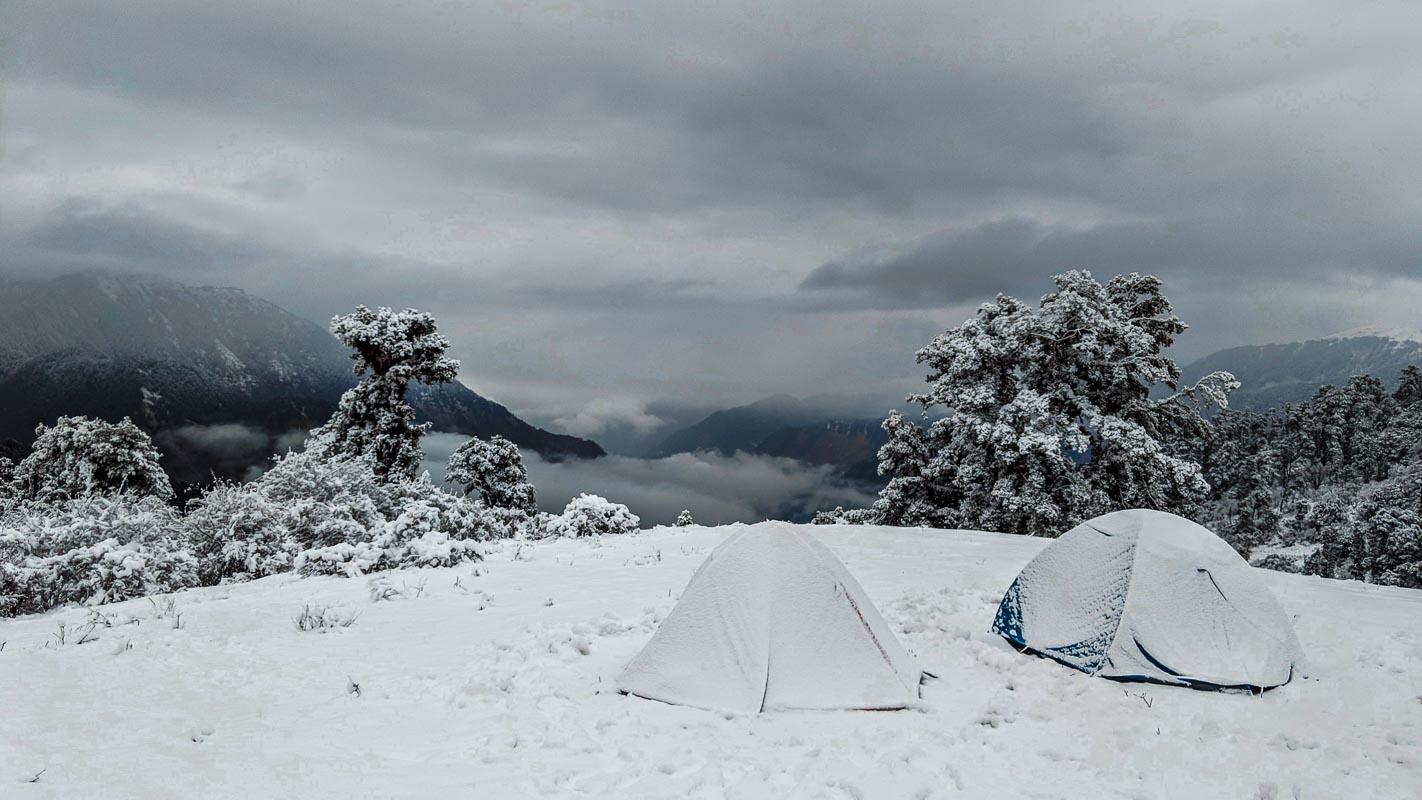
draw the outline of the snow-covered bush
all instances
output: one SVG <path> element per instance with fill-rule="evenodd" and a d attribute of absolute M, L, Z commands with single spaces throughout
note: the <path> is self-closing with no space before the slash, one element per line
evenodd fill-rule
<path fill-rule="evenodd" d="M 29 502 L 20 504 L 0 518 L 0 616 L 39 612 L 67 603 L 105 603 L 197 585 L 197 562 L 185 548 L 176 510 L 155 497 L 137 498 L 127 495 L 114 498 L 90 497 L 49 503 Z"/>
<path fill-rule="evenodd" d="M 609 534 L 637 533 L 641 520 L 624 505 L 611 502 L 601 496 L 583 493 L 569 502 L 561 515 L 549 517 L 544 522 L 543 530 L 546 536 L 578 537 Z"/>
<path fill-rule="evenodd" d="M 841 506 L 837 506 L 833 511 L 818 511 L 812 520 L 812 524 L 819 525 L 867 525 L 876 524 L 877 514 L 871 509 L 845 509 Z"/>
<path fill-rule="evenodd" d="M 39 424 L 31 451 L 13 470 L 12 483 L 14 493 L 22 500 L 58 500 L 98 495 L 110 496 L 122 493 L 170 500 L 174 494 L 169 478 L 159 465 L 159 454 L 148 436 L 127 418 L 117 423 L 83 417 L 60 417 L 52 428 Z"/>
<path fill-rule="evenodd" d="M 682 527 L 691 526 L 695 524 L 694 518 L 688 509 L 683 509 L 676 518 L 674 525 L 678 527 Z"/>
<path fill-rule="evenodd" d="M 513 533 L 501 517 L 471 501 L 440 490 L 424 476 L 410 480 L 384 480 L 377 475 L 370 461 L 362 457 L 325 457 L 305 451 L 280 457 L 269 471 L 245 486 L 219 485 L 193 505 L 187 526 L 201 561 L 205 581 L 245 580 L 293 568 L 303 574 L 357 574 L 411 565 L 446 565 L 480 558 L 474 542 Z"/>
<path fill-rule="evenodd" d="M 288 524 L 294 516 L 286 506 L 274 502 L 256 487 L 220 482 L 190 504 L 183 525 L 198 565 L 198 577 L 203 585 L 250 580 L 290 570 L 297 548 Z"/>
<path fill-rule="evenodd" d="M 521 512 L 504 509 L 504 515 L 494 514 L 495 510 L 484 507 L 474 500 L 452 494 L 434 485 L 426 474 L 415 479 L 390 485 L 390 504 L 387 517 L 396 518 L 408 512 L 411 507 L 418 505 L 434 510 L 438 514 L 437 527 L 455 539 L 485 540 L 495 538 L 506 538 L 501 532 L 505 516 L 523 518 Z"/>
<path fill-rule="evenodd" d="M 1251 566 L 1258 568 L 1281 572 L 1297 573 L 1301 571 L 1304 559 L 1300 557 L 1295 557 L 1279 553 L 1271 553 L 1251 562 Z"/>
<path fill-rule="evenodd" d="M 298 630 L 304 632 L 325 632 L 349 627 L 355 623 L 359 617 L 359 613 L 346 611 L 329 606 L 307 603 L 293 619 L 293 623 Z"/>
<path fill-rule="evenodd" d="M 288 454 L 277 459 L 272 468 L 250 484 L 247 488 L 283 511 L 288 535 L 297 550 L 370 540 L 379 530 L 388 516 L 394 513 L 399 504 L 393 494 L 394 490 L 379 479 L 370 461 L 361 457 L 324 457 L 307 451 Z"/>
<path fill-rule="evenodd" d="M 517 445 L 502 437 L 495 435 L 487 439 L 473 438 L 458 448 L 448 460 L 446 480 L 464 487 L 465 494 L 475 494 L 487 507 L 520 510 L 530 517 L 538 512 L 535 491 L 530 483 Z"/>
<path fill-rule="evenodd" d="M 475 538 L 488 529 L 482 523 L 482 509 L 462 499 L 434 489 L 434 493 L 424 498 L 410 500 L 395 518 L 385 523 L 374 537 L 367 541 L 348 542 L 302 551 L 296 558 L 296 570 L 304 575 L 325 574 L 359 575 L 375 571 L 411 566 L 447 566 L 482 558 Z"/>
<path fill-rule="evenodd" d="M 542 537 L 545 520 L 549 515 L 540 512 L 531 516 L 526 514 L 522 510 L 495 508 L 485 508 L 484 513 L 488 530 L 486 539 L 508 539 L 518 537 L 537 538 Z"/>

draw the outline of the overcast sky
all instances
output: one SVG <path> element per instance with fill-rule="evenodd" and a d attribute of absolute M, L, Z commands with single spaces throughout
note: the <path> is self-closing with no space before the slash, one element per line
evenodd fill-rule
<path fill-rule="evenodd" d="M 1289 340 L 1372 323 L 1422 326 L 1422 163 L 1415 140 L 1422 125 L 1422 7 L 1415 3 L 1180 3 L 1172 11 L 1116 10 L 1080 3 L 926 3 L 919 7 L 858 3 L 350 2 L 101 3 L 0 4 L 0 249 L 9 269 L 56 271 L 95 266 L 160 273 L 188 282 L 240 286 L 317 320 L 364 302 L 432 309 L 454 342 L 466 383 L 535 419 L 594 436 L 608 419 L 653 426 L 649 402 L 733 405 L 777 392 L 905 394 L 920 376 L 912 352 L 998 291 L 1038 297 L 1062 268 L 1158 273 L 1192 330 L 1180 341 L 1183 360 L 1231 344 Z"/>

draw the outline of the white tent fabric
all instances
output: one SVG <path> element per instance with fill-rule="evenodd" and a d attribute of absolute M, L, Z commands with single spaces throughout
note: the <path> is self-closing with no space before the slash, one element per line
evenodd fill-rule
<path fill-rule="evenodd" d="M 1269 688 L 1287 683 L 1302 666 L 1301 650 L 1288 616 L 1246 561 L 1214 533 L 1184 518 L 1163 512 L 1135 509 L 1103 515 L 1078 526 L 1047 547 L 1021 571 L 1002 601 L 992 630 L 1013 643 L 1095 675 L 1123 680 L 1140 680 L 1205 688 Z"/>
<path fill-rule="evenodd" d="M 708 556 L 691 580 L 675 608 L 616 682 L 618 691 L 670 703 L 731 712 L 801 709 L 897 709 L 917 704 L 923 672 L 902 647 L 853 577 L 825 546 L 792 525 L 768 523 L 734 533 Z"/>

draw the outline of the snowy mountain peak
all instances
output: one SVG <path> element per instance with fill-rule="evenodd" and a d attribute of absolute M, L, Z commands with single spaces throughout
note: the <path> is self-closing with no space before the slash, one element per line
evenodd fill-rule
<path fill-rule="evenodd" d="M 1328 340 L 1333 340 L 1357 338 L 1377 338 L 1388 339 L 1401 342 L 1411 342 L 1422 343 L 1422 329 L 1402 327 L 1391 327 L 1380 325 L 1366 325 L 1338 332 L 1324 338 Z"/>

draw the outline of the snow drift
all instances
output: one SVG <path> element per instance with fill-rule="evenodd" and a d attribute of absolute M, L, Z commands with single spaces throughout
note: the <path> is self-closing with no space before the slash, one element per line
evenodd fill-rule
<path fill-rule="evenodd" d="M 1137 509 L 1099 516 L 1071 530 L 1031 560 L 1010 586 L 997 611 L 992 630 L 1015 644 L 1091 674 L 1121 680 L 1147 681 L 1204 688 L 1268 689 L 1289 682 L 1302 661 L 1300 647 L 1287 614 L 1251 568 L 1228 544 L 1200 525 L 1168 513 Z"/>
<path fill-rule="evenodd" d="M 801 527 L 840 558 L 919 665 L 944 679 L 924 682 L 921 705 L 909 714 L 826 711 L 731 715 L 629 698 L 611 691 L 615 679 L 646 644 L 713 547 L 747 527 L 661 528 L 634 535 L 487 542 L 483 561 L 450 567 L 406 567 L 380 575 L 380 600 L 367 580 L 283 575 L 145 599 L 0 619 L 0 759 L 0 797 L 17 800 L 299 797 L 308 800 L 367 798 L 624 798 L 628 800 L 749 800 L 753 798 L 1077 798 L 1177 800 L 1260 798 L 1415 800 L 1422 781 L 1422 721 L 1414 710 L 1422 680 L 1422 591 L 1266 571 L 1255 573 L 1289 613 L 1309 656 L 1309 677 L 1255 697 L 1098 680 L 1044 659 L 1022 657 L 987 626 L 1007 584 L 1051 541 L 1018 535 L 852 525 Z M 299 631 L 292 618 L 310 606 L 357 620 L 324 633 Z M 85 638 L 95 610 L 105 615 Z"/>
<path fill-rule="evenodd" d="M 618 691 L 670 703 L 733 712 L 794 709 L 899 709 L 917 703 L 923 672 L 900 644 L 854 578 L 826 547 L 793 525 L 774 524 L 733 534 L 706 558 L 668 618 L 617 681 Z"/>

